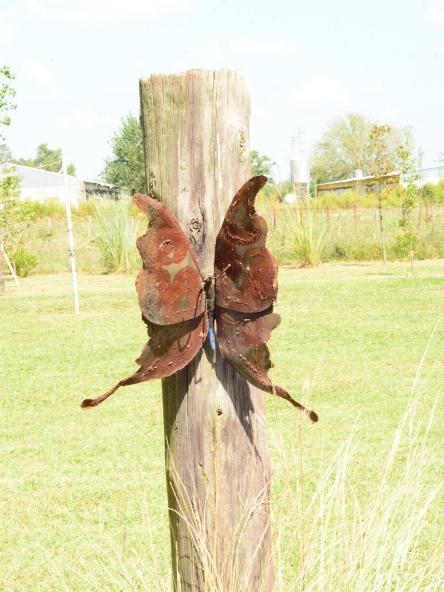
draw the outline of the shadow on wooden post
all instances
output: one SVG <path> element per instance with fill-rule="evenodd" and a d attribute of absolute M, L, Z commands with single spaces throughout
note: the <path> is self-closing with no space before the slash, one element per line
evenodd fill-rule
<path fill-rule="evenodd" d="M 166 452 L 166 464 L 174 586 L 177 591 L 269 592 L 274 588 L 269 508 L 270 462 L 266 447 L 263 407 L 264 394 L 249 384 L 217 354 L 215 364 L 206 343 L 204 351 L 184 370 L 163 381 L 163 397 Z M 228 70 L 214 71 L 193 70 L 179 75 L 154 75 L 140 82 L 141 114 L 145 153 L 147 183 L 150 193 L 159 197 L 174 213 L 194 245 L 203 275 L 213 273 L 216 236 L 234 194 L 250 176 L 249 118 L 250 112 L 249 97 L 242 74 Z"/>

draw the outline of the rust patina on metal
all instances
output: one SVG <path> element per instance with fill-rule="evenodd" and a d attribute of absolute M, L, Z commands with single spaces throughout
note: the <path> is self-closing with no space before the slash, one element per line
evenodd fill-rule
<path fill-rule="evenodd" d="M 245 183 L 235 196 L 227 212 L 222 226 L 216 240 L 215 263 L 215 272 L 217 289 L 216 296 L 216 305 L 234 311 L 250 313 L 264 311 L 274 304 L 277 293 L 277 267 L 275 259 L 265 247 L 267 232 L 267 225 L 265 220 L 256 213 L 254 206 L 255 197 L 260 189 L 266 184 L 267 180 L 266 176 L 257 176 Z"/>
<path fill-rule="evenodd" d="M 137 239 L 136 243 L 143 262 L 143 267 L 136 280 L 136 288 L 143 317 L 148 320 L 159 325 L 168 325 L 191 319 L 204 313 L 205 303 L 203 284 L 196 256 L 188 238 L 183 231 L 170 210 L 157 200 L 141 194 L 135 194 L 133 200 L 140 210 L 148 216 L 149 220 L 147 232 Z"/>
<path fill-rule="evenodd" d="M 233 199 L 216 240 L 214 277 L 202 277 L 192 245 L 171 212 L 157 200 L 140 194 L 134 195 L 134 202 L 149 218 L 148 231 L 136 241 L 143 263 L 143 269 L 138 274 L 136 285 L 143 320 L 147 324 L 149 339 L 137 361 L 140 367 L 134 374 L 120 381 L 102 396 L 82 401 L 82 407 L 92 407 L 99 404 L 121 387 L 171 375 L 183 368 L 198 354 L 208 335 L 213 348 L 214 332 L 223 358 L 253 385 L 264 391 L 281 397 L 303 412 L 313 423 L 318 420 L 317 415 L 295 400 L 287 391 L 273 384 L 268 374 L 272 365 L 266 344 L 273 329 L 280 323 L 280 316 L 272 311 L 277 293 L 277 267 L 275 259 L 266 249 L 267 224 L 256 212 L 254 206 L 255 196 L 268 180 L 263 176 L 257 176 L 246 182 Z"/>

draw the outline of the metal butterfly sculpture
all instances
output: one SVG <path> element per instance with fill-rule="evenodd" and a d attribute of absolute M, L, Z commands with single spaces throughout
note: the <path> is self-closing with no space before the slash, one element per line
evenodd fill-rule
<path fill-rule="evenodd" d="M 264 391 L 281 397 L 306 414 L 311 421 L 317 422 L 317 415 L 292 398 L 288 392 L 272 383 L 267 371 L 272 367 L 269 351 L 266 345 L 272 330 L 280 323 L 280 316 L 272 310 L 277 293 L 277 266 L 274 258 L 265 247 L 267 228 L 265 220 L 256 213 L 254 206 L 255 196 L 268 180 L 263 176 L 256 176 L 245 183 L 235 196 L 228 210 L 216 240 L 214 276 L 203 278 L 191 243 L 170 210 L 157 200 L 141 194 L 134 194 L 133 201 L 149 218 L 148 231 L 136 241 L 144 266 L 135 281 L 143 320 L 147 325 L 149 339 L 136 362 L 141 366 L 134 374 L 120 381 L 102 396 L 81 402 L 84 408 L 97 406 L 115 392 L 120 387 L 170 376 L 191 362 L 202 348 L 207 337 L 214 351 L 217 343 L 225 360 L 253 385 Z"/>

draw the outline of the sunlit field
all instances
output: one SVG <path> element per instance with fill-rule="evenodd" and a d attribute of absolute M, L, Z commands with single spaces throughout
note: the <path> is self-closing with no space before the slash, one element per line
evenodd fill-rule
<path fill-rule="evenodd" d="M 439 486 L 444 476 L 442 387 L 444 382 L 444 261 L 415 262 L 412 275 L 410 263 L 346 265 L 327 264 L 315 269 L 281 269 L 278 308 L 283 320 L 271 339 L 275 380 L 318 412 L 320 423 L 311 426 L 284 401 L 265 395 L 269 446 L 273 464 L 272 503 L 277 585 L 280 592 L 442 591 L 444 557 L 442 536 L 444 497 Z M 146 338 L 131 275 L 80 275 L 81 315 L 74 317 L 68 274 L 30 276 L 0 297 L 0 378 L 2 430 L 0 589 L 13 592 L 74 591 L 170 591 L 169 538 L 163 452 L 163 432 L 160 383 L 147 383 L 119 391 L 98 409 L 80 410 L 81 399 L 99 394 L 136 368 L 133 362 Z"/>

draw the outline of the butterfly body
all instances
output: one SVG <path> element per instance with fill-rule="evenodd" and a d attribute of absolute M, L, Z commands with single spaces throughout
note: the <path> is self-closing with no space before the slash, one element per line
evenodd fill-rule
<path fill-rule="evenodd" d="M 216 279 L 214 275 L 210 276 L 206 276 L 204 280 L 204 287 L 206 298 L 206 311 L 208 319 L 208 338 L 211 349 L 213 353 L 212 361 L 214 365 L 215 360 L 216 344 L 216 340 L 214 324 L 215 321 L 214 316 L 215 303 L 216 287 Z"/>
<path fill-rule="evenodd" d="M 265 220 L 255 212 L 254 203 L 256 194 L 267 181 L 266 177 L 258 176 L 247 181 L 234 197 L 216 239 L 214 273 L 202 276 L 196 254 L 189 240 L 172 213 L 160 201 L 138 193 L 133 198 L 135 203 L 149 218 L 148 228 L 145 234 L 137 239 L 137 246 L 143 262 L 143 267 L 135 281 L 143 320 L 146 324 L 150 338 L 136 362 L 141 366 L 136 372 L 96 399 L 87 399 L 82 402 L 83 407 L 97 406 L 120 387 L 170 375 L 185 367 L 202 348 L 207 337 L 215 359 L 217 342 L 223 358 L 253 385 L 260 389 L 285 399 L 302 411 L 313 421 L 317 421 L 317 415 L 293 399 L 287 391 L 273 384 L 267 372 L 272 366 L 267 343 L 273 329 L 280 323 L 280 316 L 272 310 L 277 294 L 277 266 L 274 258 L 265 247 L 267 228 Z"/>

